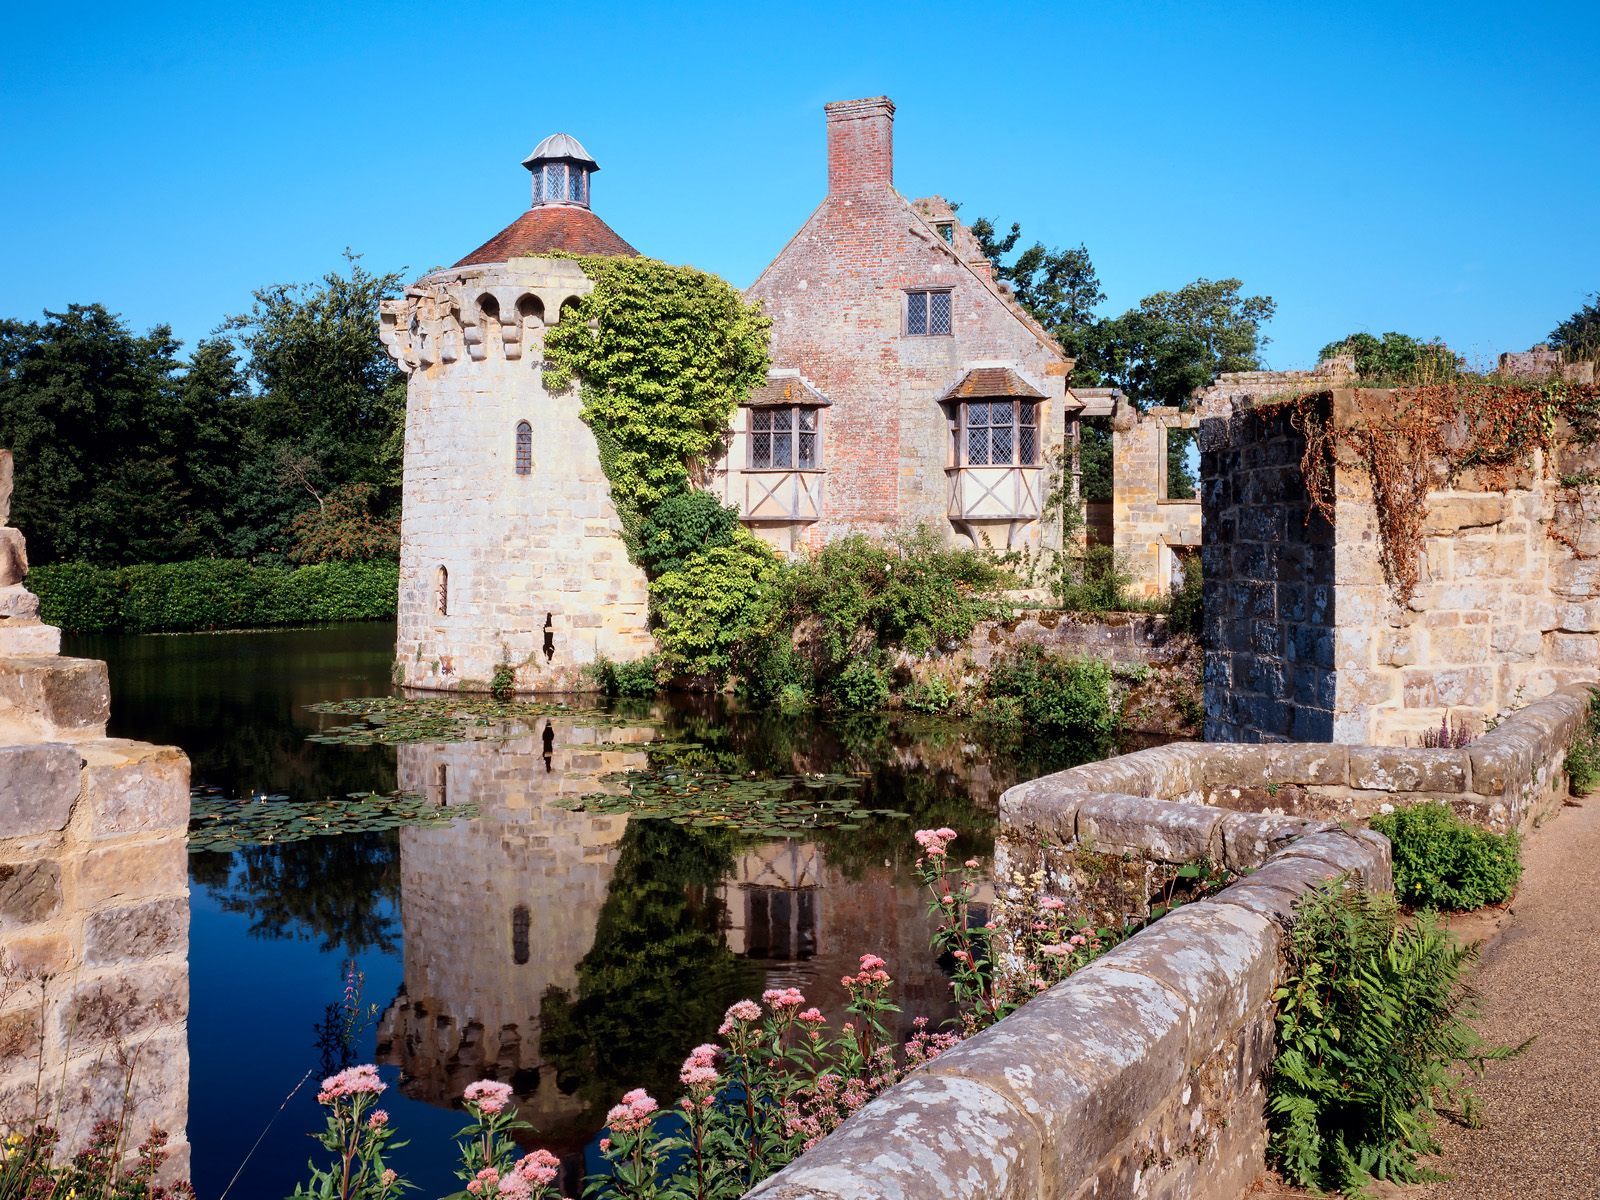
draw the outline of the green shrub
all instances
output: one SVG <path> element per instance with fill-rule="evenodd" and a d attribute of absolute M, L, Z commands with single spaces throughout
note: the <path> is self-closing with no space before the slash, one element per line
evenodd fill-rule
<path fill-rule="evenodd" d="M 659 689 L 658 678 L 659 660 L 655 654 L 632 662 L 618 663 L 601 655 L 586 671 L 606 696 L 625 698 L 647 698 L 655 695 Z"/>
<path fill-rule="evenodd" d="M 1010 615 L 1001 595 L 1012 577 L 988 557 L 971 549 L 949 549 L 937 532 L 923 528 L 882 541 L 857 534 L 835 540 L 779 573 L 750 623 L 742 662 L 747 690 L 757 698 L 769 698 L 791 682 L 844 704 L 846 694 L 860 699 L 879 690 L 858 664 L 869 660 L 878 674 L 895 651 L 918 655 L 961 644 L 980 621 Z M 845 672 L 852 672 L 849 686 L 841 684 Z"/>
<path fill-rule="evenodd" d="M 757 604 L 779 573 L 779 562 L 764 544 L 746 534 L 730 545 L 714 547 L 691 555 L 680 567 L 657 578 L 650 585 L 654 609 L 659 623 L 656 634 L 667 670 L 721 680 L 732 669 Z"/>
<path fill-rule="evenodd" d="M 1568 752 L 1564 765 L 1568 774 L 1571 792 L 1582 797 L 1600 786 L 1600 692 L 1593 692 L 1591 698 L 1586 721 Z"/>
<path fill-rule="evenodd" d="M 913 711 L 929 713 L 942 713 L 950 709 L 957 698 L 950 684 L 941 675 L 931 675 L 923 680 L 916 681 L 903 693 L 902 702 L 905 707 Z"/>
<path fill-rule="evenodd" d="M 1134 578 L 1113 548 L 1108 546 L 1089 546 L 1081 552 L 1063 553 L 1056 558 L 1052 589 L 1062 610 L 1081 612 L 1115 612 L 1140 607 L 1132 602 L 1126 592 Z"/>
<path fill-rule="evenodd" d="M 1182 585 L 1171 593 L 1168 623 L 1172 632 L 1185 633 L 1198 638 L 1201 634 L 1203 590 L 1201 562 L 1198 554 L 1192 554 L 1184 561 Z"/>
<path fill-rule="evenodd" d="M 1286 982 L 1275 992 L 1277 1053 L 1269 1079 L 1269 1155 L 1293 1184 L 1363 1196 L 1373 1178 L 1412 1183 L 1432 1177 L 1418 1164 L 1421 1156 L 1438 1152 L 1431 1126 L 1437 1107 L 1446 1103 L 1471 1116 L 1475 1103 L 1458 1065 L 1510 1056 L 1516 1049 L 1486 1046 L 1466 1021 L 1471 1015 L 1462 971 L 1477 956 L 1475 947 L 1458 945 L 1427 911 L 1412 926 L 1400 922 L 1394 897 L 1336 884 L 1301 898 L 1288 939 Z"/>
<path fill-rule="evenodd" d="M 873 658 L 863 657 L 851 661 L 833 681 L 832 693 L 840 707 L 855 711 L 867 711 L 884 707 L 890 695 L 890 684 L 885 672 Z"/>
<path fill-rule="evenodd" d="M 1445 804 L 1419 803 L 1372 819 L 1371 827 L 1391 839 L 1395 894 L 1406 906 L 1458 910 L 1478 908 L 1508 900 L 1521 874 L 1520 841 L 1514 832 L 1501 836 L 1458 818 Z"/>
<path fill-rule="evenodd" d="M 512 695 L 515 683 L 515 676 L 513 667 L 508 663 L 502 663 L 496 666 L 490 685 L 490 693 L 498 699 L 503 699 Z"/>
<path fill-rule="evenodd" d="M 979 708 L 979 718 L 1002 724 L 1017 723 L 1032 731 L 1092 740 L 1107 739 L 1116 732 L 1118 722 L 1112 707 L 1112 672 L 1103 660 L 1067 659 L 1049 655 L 1036 646 L 1022 646 L 1006 657 L 994 661 L 984 685 L 985 704 Z"/>
<path fill-rule="evenodd" d="M 296 568 L 257 566 L 238 560 L 197 560 L 185 562 L 112 568 L 78 563 L 41 567 L 29 574 L 28 585 L 41 597 L 41 618 L 70 632 L 126 631 L 132 633 L 256 627 L 390 618 L 395 615 L 399 568 L 392 562 L 336 562 Z"/>

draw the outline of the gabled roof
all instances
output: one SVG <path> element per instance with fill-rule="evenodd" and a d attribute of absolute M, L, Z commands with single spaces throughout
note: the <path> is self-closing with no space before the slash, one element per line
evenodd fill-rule
<path fill-rule="evenodd" d="M 572 254 L 623 257 L 638 256 L 638 251 L 625 241 L 588 208 L 572 205 L 543 205 L 530 209 L 510 225 L 456 263 L 457 267 L 476 264 L 505 262 L 512 258 L 561 252 Z"/>
<path fill-rule="evenodd" d="M 985 365 L 969 368 L 959 381 L 940 397 L 940 402 L 959 399 L 1017 397 L 1031 399 L 1045 399 L 1044 394 L 1028 382 L 1012 367 L 1000 365 Z"/>
<path fill-rule="evenodd" d="M 753 390 L 744 404 L 749 407 L 785 407 L 797 405 L 810 406 L 831 406 L 832 402 L 797 370 L 792 368 L 773 368 L 768 372 L 766 381 Z"/>

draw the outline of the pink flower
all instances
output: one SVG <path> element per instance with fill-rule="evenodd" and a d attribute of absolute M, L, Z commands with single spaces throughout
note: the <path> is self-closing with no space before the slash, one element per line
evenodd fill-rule
<path fill-rule="evenodd" d="M 727 1009 L 726 1018 L 731 1021 L 750 1022 L 758 1020 L 762 1014 L 758 1005 L 753 1001 L 747 999 L 736 1002 Z"/>
<path fill-rule="evenodd" d="M 810 1007 L 799 1013 L 796 1018 L 803 1023 L 813 1025 L 820 1025 L 824 1023 L 826 1018 L 817 1007 Z"/>
<path fill-rule="evenodd" d="M 687 1086 L 693 1087 L 714 1084 L 718 1078 L 718 1073 L 714 1067 L 686 1065 L 680 1073 L 680 1081 Z"/>
<path fill-rule="evenodd" d="M 475 1179 L 486 1184 L 498 1184 L 500 1176 L 498 1170 L 493 1167 L 486 1167 L 479 1170 L 476 1175 Z"/>
<path fill-rule="evenodd" d="M 496 1114 L 502 1111 L 511 1099 L 513 1090 L 510 1085 L 490 1080 L 480 1080 L 468 1085 L 463 1094 L 464 1100 L 475 1105 L 483 1112 L 489 1114 Z"/>
<path fill-rule="evenodd" d="M 517 1162 L 514 1169 L 517 1175 L 541 1187 L 551 1185 L 557 1178 L 560 1171 L 560 1160 L 548 1150 L 538 1149 Z"/>
<path fill-rule="evenodd" d="M 860 969 L 863 971 L 870 971 L 886 967 L 886 962 L 880 957 L 871 953 L 860 956 Z"/>
<path fill-rule="evenodd" d="M 618 1132 L 633 1132 L 643 1129 L 651 1123 L 652 1116 L 658 1109 L 657 1102 L 641 1087 L 625 1093 L 620 1103 L 608 1111 L 606 1124 Z"/>
<path fill-rule="evenodd" d="M 1072 952 L 1071 946 L 1066 944 L 1052 944 L 1041 947 L 1039 952 L 1048 957 L 1064 957 L 1069 956 Z"/>
<path fill-rule="evenodd" d="M 783 989 L 769 989 L 763 993 L 762 998 L 775 1012 L 798 1008 L 805 1003 L 805 997 L 798 989 L 791 987 Z"/>
<path fill-rule="evenodd" d="M 940 898 L 940 903 L 943 905 L 953 905 L 955 902 L 955 897 L 952 895 L 947 893 Z"/>
<path fill-rule="evenodd" d="M 928 857 L 938 859 L 945 858 L 947 843 L 954 840 L 957 835 L 946 826 L 936 830 L 917 830 L 913 837 Z"/>
<path fill-rule="evenodd" d="M 526 1178 L 514 1173 L 506 1176 L 504 1180 L 500 1183 L 498 1195 L 504 1200 L 532 1200 L 532 1183 Z"/>
<path fill-rule="evenodd" d="M 1069 943 L 1074 946 L 1082 946 L 1086 944 L 1088 939 L 1082 934 L 1075 934 L 1069 939 Z"/>
<path fill-rule="evenodd" d="M 1058 898 L 1049 896 L 1044 896 L 1039 901 L 1039 906 L 1042 911 L 1060 911 L 1065 909 L 1066 905 L 1064 901 Z"/>
<path fill-rule="evenodd" d="M 378 1077 L 377 1067 L 371 1063 L 349 1068 L 323 1080 L 317 1099 L 320 1103 L 329 1104 L 340 1098 L 362 1094 L 379 1095 L 388 1087 Z"/>
<path fill-rule="evenodd" d="M 967 869 L 977 869 L 980 865 L 978 858 L 969 858 L 964 864 Z"/>
<path fill-rule="evenodd" d="M 602 1138 L 599 1143 L 599 1147 L 602 1153 L 609 1153 L 613 1144 L 611 1138 Z"/>
<path fill-rule="evenodd" d="M 385 1169 L 381 1177 L 381 1181 L 382 1187 L 386 1189 L 392 1187 L 395 1183 L 398 1177 L 396 1172 L 392 1169 Z"/>
<path fill-rule="evenodd" d="M 379 1109 L 373 1112 L 369 1117 L 367 1123 L 369 1128 L 374 1129 L 379 1129 L 388 1124 L 389 1116 L 385 1110 Z"/>
<path fill-rule="evenodd" d="M 483 1184 L 476 1180 L 467 1182 L 466 1191 L 474 1196 L 483 1194 Z"/>

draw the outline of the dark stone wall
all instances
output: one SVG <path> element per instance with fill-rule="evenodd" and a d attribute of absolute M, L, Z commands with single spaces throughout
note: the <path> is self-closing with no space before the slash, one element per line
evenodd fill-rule
<path fill-rule="evenodd" d="M 1289 405 L 1239 405 L 1231 415 L 1207 415 L 1201 425 L 1201 442 L 1206 740 L 1228 742 L 1331 741 L 1334 715 L 1334 529 L 1311 505 L 1300 466 L 1306 438 L 1291 423 Z"/>

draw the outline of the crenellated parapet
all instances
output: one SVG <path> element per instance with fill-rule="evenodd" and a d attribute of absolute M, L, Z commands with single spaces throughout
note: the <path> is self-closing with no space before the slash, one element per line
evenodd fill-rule
<path fill-rule="evenodd" d="M 593 284 L 574 259 L 525 257 L 498 264 L 476 265 L 435 272 L 409 287 L 401 298 L 383 301 L 380 310 L 380 338 L 393 358 L 407 374 L 461 361 L 478 363 L 493 360 L 538 362 L 539 355 L 530 351 L 542 345 L 544 330 L 561 317 L 565 306 L 592 290 Z"/>

